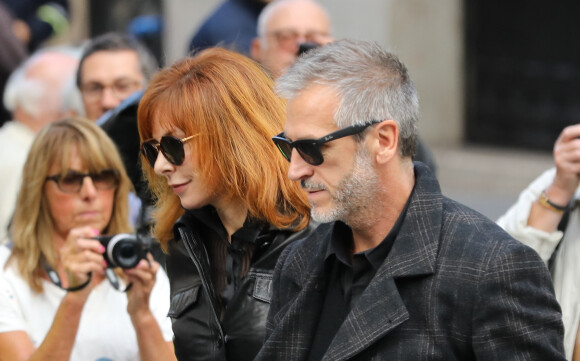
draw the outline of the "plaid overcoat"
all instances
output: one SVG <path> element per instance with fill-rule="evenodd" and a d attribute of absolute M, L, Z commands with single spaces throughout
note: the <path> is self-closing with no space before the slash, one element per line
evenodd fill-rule
<path fill-rule="evenodd" d="M 549 272 L 535 251 L 515 240 L 493 222 L 482 215 L 442 195 L 437 181 L 425 165 L 415 163 L 416 183 L 405 218 L 389 254 L 337 332 L 324 357 L 324 361 L 359 360 L 417 361 L 426 360 L 452 361 L 456 360 L 547 361 L 564 360 L 563 333 L 560 308 L 555 298 Z M 311 235 L 287 248 L 278 260 L 273 283 L 273 298 L 267 325 L 267 338 L 256 360 L 297 361 L 307 359 L 325 296 L 324 258 L 333 227 L 333 223 L 320 225 Z"/>

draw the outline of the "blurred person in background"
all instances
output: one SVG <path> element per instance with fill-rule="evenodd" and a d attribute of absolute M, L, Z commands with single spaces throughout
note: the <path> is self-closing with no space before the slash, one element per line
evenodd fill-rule
<path fill-rule="evenodd" d="M 12 31 L 21 42 L 27 47 L 29 52 L 35 51 L 47 40 L 54 36 L 62 34 L 69 28 L 69 0 L 0 0 L 12 14 L 14 18 L 12 25 Z"/>
<path fill-rule="evenodd" d="M 42 127 L 67 115 L 69 106 L 65 104 L 74 96 L 74 92 L 65 92 L 66 87 L 74 77 L 79 60 L 80 53 L 77 48 L 63 46 L 40 49 L 18 67 L 12 74 L 8 81 L 4 95 L 4 106 L 11 111 L 13 120 L 6 122 L 0 129 L 0 199 L 0 244 L 5 240 L 7 227 L 10 221 L 20 186 L 22 169 L 29 149 L 35 135 Z"/>
<path fill-rule="evenodd" d="M 258 19 L 258 37 L 253 40 L 251 50 L 251 57 L 260 63 L 271 73 L 272 77 L 276 79 L 285 73 L 303 51 L 308 49 L 326 44 L 332 41 L 331 30 L 331 23 L 328 13 L 320 4 L 313 0 L 274 0 L 264 8 Z M 437 166 L 433 154 L 423 140 L 419 137 L 415 152 L 414 159 L 428 165 L 435 175 L 437 172 Z"/>
<path fill-rule="evenodd" d="M 245 55 L 249 54 L 252 39 L 256 36 L 256 29 L 258 16 L 266 4 L 272 0 L 224 0 L 204 21 L 191 38 L 189 46 L 189 53 L 200 51 L 209 47 L 217 46 L 226 47 L 239 52 Z"/>
<path fill-rule="evenodd" d="M 565 127 L 554 144 L 553 153 L 555 167 L 545 171 L 520 193 L 518 200 L 498 220 L 498 224 L 515 238 L 536 250 L 541 257 L 551 269 L 556 296 L 561 306 L 565 332 L 564 342 L 567 360 L 580 361 L 580 289 L 578 279 L 580 272 L 580 193 L 580 124 Z"/>
<path fill-rule="evenodd" d="M 111 235 L 130 232 L 127 198 L 131 185 L 115 146 L 104 132 L 91 121 L 80 118 L 69 118 L 54 122 L 40 131 L 30 150 L 14 217 L 10 230 L 10 243 L 0 249 L 0 360 L 16 361 L 33 359 L 44 360 L 90 360 L 143 361 L 174 360 L 171 326 L 167 313 L 169 306 L 169 293 L 167 276 L 149 254 L 140 259 L 135 267 L 112 272 L 116 281 L 124 280 L 124 291 L 114 284 L 106 270 L 114 265 L 107 263 L 103 255 L 105 248 L 94 236 Z"/>
<path fill-rule="evenodd" d="M 316 46 L 324 45 L 332 40 L 330 19 L 325 9 L 315 1 L 309 0 L 275 0 L 264 8 L 258 19 L 257 32 L 257 37 L 252 40 L 251 57 L 263 65 L 275 79 L 282 75 L 295 61 L 299 55 L 299 44 L 310 44 Z"/>
<path fill-rule="evenodd" d="M 2 50 L 0 53 L 0 99 L 2 99 L 5 86 L 9 76 L 16 69 L 20 63 L 26 59 L 28 53 L 25 45 L 17 38 L 12 29 L 12 24 L 15 20 L 11 13 L 4 3 L 0 1 L 0 47 Z M 11 114 L 2 103 L 0 107 L 0 126 L 10 119 Z"/>
<path fill-rule="evenodd" d="M 81 93 L 86 115 L 89 119 L 96 121 L 107 112 L 119 106 L 121 102 L 137 91 L 145 88 L 149 79 L 158 69 L 157 61 L 151 52 L 144 45 L 134 38 L 124 34 L 111 32 L 91 39 L 84 45 L 77 73 L 76 83 Z"/>
<path fill-rule="evenodd" d="M 272 275 L 278 256 L 286 246 L 310 231 L 308 203 L 298 184 L 285 178 L 288 168 L 269 138 L 282 130 L 284 118 L 284 102 L 274 93 L 272 81 L 254 61 L 236 52 L 218 48 L 210 48 L 184 59 L 161 71 L 153 78 L 139 105 L 138 113 L 139 131 L 142 139 L 143 169 L 156 201 L 154 234 L 167 252 L 167 270 L 171 286 L 171 310 L 176 354 L 179 360 L 219 360 L 252 361 L 264 341 L 266 318 L 269 310 Z"/>

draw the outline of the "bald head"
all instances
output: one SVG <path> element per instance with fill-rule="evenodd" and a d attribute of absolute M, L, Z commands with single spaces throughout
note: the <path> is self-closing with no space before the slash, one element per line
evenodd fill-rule
<path fill-rule="evenodd" d="M 251 50 L 251 56 L 269 70 L 275 79 L 284 73 L 289 66 L 293 64 L 298 55 L 299 43 L 315 43 L 319 45 L 326 44 L 332 40 L 330 36 L 331 28 L 330 19 L 325 9 L 313 0 L 274 0 L 264 8 L 258 19 L 258 38 L 254 39 Z"/>

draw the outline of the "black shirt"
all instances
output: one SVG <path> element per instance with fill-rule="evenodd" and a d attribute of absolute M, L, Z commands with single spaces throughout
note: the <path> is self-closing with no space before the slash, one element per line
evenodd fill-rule
<path fill-rule="evenodd" d="M 231 244 L 228 240 L 228 234 L 214 207 L 207 206 L 200 209 L 188 211 L 204 225 L 197 230 L 208 251 L 212 277 L 221 304 L 225 309 L 228 303 L 235 294 L 239 285 L 246 275 L 250 267 L 260 234 L 267 231 L 269 227 L 266 223 L 247 218 L 243 226 L 231 235 Z"/>
<path fill-rule="evenodd" d="M 408 205 L 408 201 L 391 230 L 382 242 L 374 248 L 355 254 L 351 256 L 353 246 L 352 231 L 347 225 L 339 221 L 335 222 L 331 239 L 325 258 L 326 293 L 321 314 L 309 356 L 309 361 L 317 361 L 321 359 L 334 337 L 337 331 L 354 305 L 360 297 L 389 253 L 403 221 Z"/>

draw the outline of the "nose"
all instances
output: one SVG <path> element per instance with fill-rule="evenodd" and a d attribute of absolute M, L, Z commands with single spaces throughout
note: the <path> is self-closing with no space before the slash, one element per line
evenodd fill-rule
<path fill-rule="evenodd" d="M 80 193 L 83 199 L 91 199 L 95 198 L 98 192 L 92 180 L 89 176 L 85 176 L 82 183 Z"/>
<path fill-rule="evenodd" d="M 292 149 L 290 165 L 288 171 L 288 178 L 294 181 L 310 177 L 313 173 L 313 166 L 307 163 L 300 155 L 296 149 Z"/>
<path fill-rule="evenodd" d="M 101 105 L 104 109 L 108 110 L 116 108 L 120 103 L 121 103 L 122 99 L 119 99 L 114 93 L 111 87 L 104 87 L 103 89 L 101 101 Z"/>
<path fill-rule="evenodd" d="M 159 175 L 166 175 L 172 173 L 175 169 L 175 165 L 174 165 L 168 161 L 161 151 L 159 151 L 156 159 L 154 165 L 154 172 Z"/>

